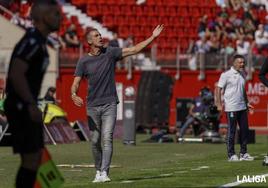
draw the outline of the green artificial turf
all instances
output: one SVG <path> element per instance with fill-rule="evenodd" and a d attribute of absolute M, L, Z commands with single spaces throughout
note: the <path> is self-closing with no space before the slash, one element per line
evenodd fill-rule
<path fill-rule="evenodd" d="M 222 185 L 236 181 L 238 174 L 241 180 L 242 175 L 256 175 L 268 173 L 268 167 L 262 166 L 263 157 L 268 151 L 268 145 L 267 136 L 257 136 L 256 140 L 256 144 L 248 144 L 248 150 L 251 155 L 256 156 L 256 161 L 231 163 L 227 161 L 225 144 L 193 143 L 144 143 L 143 141 L 150 137 L 149 135 L 137 135 L 137 146 L 127 146 L 123 145 L 121 140 L 114 140 L 114 152 L 112 164 L 118 166 L 110 169 L 110 177 L 113 181 L 108 183 L 95 184 L 91 183 L 95 174 L 95 169 L 82 167 L 78 168 L 64 167 L 59 168 L 65 179 L 64 187 L 69 188 L 77 188 L 98 187 L 117 188 L 121 187 L 125 188 L 140 187 L 148 188 L 167 187 L 218 187 Z M 85 164 L 93 164 L 93 161 L 90 149 L 90 144 L 86 142 L 82 142 L 74 144 L 60 144 L 56 146 L 50 145 L 48 147 L 56 164 L 72 164 L 76 165 Z M 15 174 L 19 163 L 19 157 L 12 154 L 11 148 L 5 147 L 0 147 L 0 188 L 9 188 L 14 187 Z M 249 183 L 240 185 L 237 187 L 268 187 L 268 177 L 266 177 L 267 183 Z M 239 152 L 239 145 L 236 145 L 237 152 Z"/>

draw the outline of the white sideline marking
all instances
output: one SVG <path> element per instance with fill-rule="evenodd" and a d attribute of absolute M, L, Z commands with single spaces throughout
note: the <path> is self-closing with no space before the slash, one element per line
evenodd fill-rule
<path fill-rule="evenodd" d="M 189 171 L 176 171 L 173 173 L 180 174 L 187 173 Z"/>
<path fill-rule="evenodd" d="M 191 169 L 192 171 L 196 171 L 204 169 L 208 169 L 210 167 L 208 166 L 202 166 L 195 168 Z"/>
<path fill-rule="evenodd" d="M 186 154 L 185 154 L 181 153 L 183 154 L 177 153 L 175 153 L 175 156 L 186 156 Z"/>
<path fill-rule="evenodd" d="M 74 168 L 95 168 L 95 165 L 93 164 L 60 164 L 55 166 L 59 167 Z M 122 166 L 118 165 L 111 165 L 110 168 L 119 168 Z"/>
<path fill-rule="evenodd" d="M 153 171 L 158 171 L 160 169 L 154 168 L 149 168 L 147 169 L 139 169 L 142 171 L 150 171 L 148 170 Z"/>
<path fill-rule="evenodd" d="M 202 166 L 198 168 L 202 169 L 207 169 L 211 167 L 208 166 Z"/>
<path fill-rule="evenodd" d="M 133 183 L 135 181 L 131 181 L 127 180 L 129 181 L 123 181 L 120 183 Z"/>
<path fill-rule="evenodd" d="M 171 174 L 161 174 L 158 176 L 165 177 L 172 176 L 172 172 Z"/>
<path fill-rule="evenodd" d="M 76 169 L 78 170 L 74 169 L 69 169 L 71 170 L 60 170 L 62 171 L 75 172 L 82 172 L 82 170 Z"/>
<path fill-rule="evenodd" d="M 244 183 L 242 182 L 236 182 L 238 181 L 230 183 L 223 185 L 219 186 L 219 188 L 222 188 L 227 187 L 225 188 L 233 187 Z M 257 176 L 263 176 L 268 177 L 268 174 L 264 174 L 260 175 Z"/>

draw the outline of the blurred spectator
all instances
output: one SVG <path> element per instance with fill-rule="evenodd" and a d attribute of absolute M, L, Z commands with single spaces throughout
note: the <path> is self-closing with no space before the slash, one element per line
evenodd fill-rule
<path fill-rule="evenodd" d="M 262 8 L 266 9 L 267 12 L 268 10 L 268 1 L 266 0 L 251 0 L 251 5 L 256 8 Z"/>
<path fill-rule="evenodd" d="M 244 33 L 246 37 L 246 38 L 251 39 L 255 38 L 254 37 L 254 33 L 256 29 L 255 25 L 254 24 L 251 19 L 247 18 L 245 18 L 243 22 Z"/>
<path fill-rule="evenodd" d="M 195 52 L 200 53 L 204 53 L 202 54 L 209 52 L 209 46 L 206 41 L 206 37 L 204 36 L 202 36 L 197 42 L 196 40 L 195 48 Z"/>
<path fill-rule="evenodd" d="M 246 42 L 243 35 L 240 35 L 238 40 L 236 42 L 236 46 L 237 54 L 240 55 L 247 56 L 249 52 L 250 48 L 250 44 L 247 40 Z"/>
<path fill-rule="evenodd" d="M 257 46 L 257 47 L 259 50 L 266 49 L 268 48 L 268 32 L 264 30 L 264 26 L 263 24 L 259 24 L 258 28 L 259 29 L 255 31 L 255 42 Z"/>
<path fill-rule="evenodd" d="M 233 9 L 233 10 L 238 11 L 242 6 L 242 0 L 231 0 L 229 1 L 231 6 Z"/>
<path fill-rule="evenodd" d="M 231 40 L 234 39 L 236 39 L 237 35 L 236 37 L 235 27 L 231 24 L 233 23 L 229 22 L 229 19 L 225 24 L 225 29 L 224 33 L 225 37 L 226 39 L 226 37 Z"/>
<path fill-rule="evenodd" d="M 56 92 L 56 88 L 54 87 L 49 87 L 44 97 L 44 100 L 52 103 L 56 103 L 56 96 L 55 98 Z"/>
<path fill-rule="evenodd" d="M 58 0 L 61 5 L 62 3 L 62 5 L 66 3 L 66 0 Z"/>
<path fill-rule="evenodd" d="M 205 36 L 208 30 L 207 25 L 208 24 L 207 21 L 208 17 L 207 15 L 203 15 L 201 19 L 200 17 L 200 20 L 198 28 L 198 36 L 201 37 Z"/>
<path fill-rule="evenodd" d="M 55 33 L 51 33 L 48 38 L 48 43 L 51 45 L 55 48 L 65 49 L 66 48 L 66 44 L 60 35 L 59 36 L 57 32 L 53 32 Z"/>
<path fill-rule="evenodd" d="M 197 127 L 193 125 L 198 124 L 200 124 L 200 117 L 205 113 L 209 106 L 208 105 L 203 99 L 204 99 L 203 97 L 207 94 L 205 93 L 211 92 L 209 88 L 205 87 L 199 91 L 199 96 L 196 97 L 191 105 L 189 109 L 189 113 L 186 119 L 186 121 L 182 126 L 179 132 L 178 134 L 177 132 L 178 139 L 183 137 L 187 128 L 191 125 L 193 126 L 193 130 L 194 130 L 195 136 L 198 136 L 198 131 L 200 127 Z"/>
<path fill-rule="evenodd" d="M 15 12 L 12 17 L 10 21 L 12 23 L 17 25 L 21 27 L 25 27 L 25 21 L 20 17 L 19 12 Z"/>
<path fill-rule="evenodd" d="M 242 0 L 242 6 L 244 10 L 245 11 L 249 11 L 251 7 L 251 3 L 250 0 Z"/>
<path fill-rule="evenodd" d="M 267 32 L 268 32 L 268 15 L 266 15 L 265 20 L 264 30 Z"/>
<path fill-rule="evenodd" d="M 123 46 L 124 48 L 128 48 L 133 46 L 134 42 L 133 40 L 133 36 L 132 35 L 130 36 L 124 41 Z"/>
<path fill-rule="evenodd" d="M 114 47 L 119 47 L 120 46 L 119 43 L 117 33 L 113 33 L 113 38 L 111 41 L 110 39 L 109 46 Z"/>
<path fill-rule="evenodd" d="M 8 9 L 10 8 L 12 4 L 14 4 L 14 2 L 13 2 L 14 0 L 0 0 L 0 5 Z"/>
<path fill-rule="evenodd" d="M 5 95 L 4 89 L 0 87 L 0 121 L 8 122 L 7 121 L 4 111 L 4 107 Z M 0 133 L 1 135 L 1 131 Z"/>
<path fill-rule="evenodd" d="M 122 62 L 125 69 L 126 70 L 130 71 L 132 67 L 133 63 L 133 60 L 134 56 L 128 56 L 124 58 L 123 61 L 120 62 Z M 123 43 L 123 48 L 126 48 L 133 47 L 134 44 L 133 37 L 131 34 Z M 117 68 L 122 68 L 120 67 L 119 67 Z M 119 63 L 118 64 L 119 66 Z"/>
<path fill-rule="evenodd" d="M 235 50 L 234 45 L 232 42 L 233 41 L 228 40 L 228 42 L 225 47 L 225 52 L 227 55 L 231 55 L 234 54 Z"/>
<path fill-rule="evenodd" d="M 216 4 L 221 7 L 228 7 L 229 5 L 229 4 L 228 0 L 216 0 Z"/>
<path fill-rule="evenodd" d="M 220 47 L 220 43 L 218 38 L 216 34 L 211 34 L 209 40 L 208 39 L 207 44 L 209 47 L 209 52 L 211 53 L 215 53 L 219 52 Z"/>
<path fill-rule="evenodd" d="M 228 20 L 234 27 L 238 27 L 242 25 L 242 20 L 239 18 L 238 18 L 236 13 L 234 11 L 230 16 Z"/>
<path fill-rule="evenodd" d="M 224 19 L 228 18 L 230 16 L 228 14 L 226 5 L 222 6 L 220 11 L 218 12 L 217 16 L 219 16 L 223 18 Z"/>
<path fill-rule="evenodd" d="M 214 21 L 211 26 L 213 26 L 210 29 L 212 35 L 216 34 L 219 38 L 222 35 L 225 29 L 225 18 L 221 17 L 222 16 L 218 16 L 217 16 L 215 21 L 214 19 Z"/>
<path fill-rule="evenodd" d="M 71 24 L 64 35 L 64 40 L 66 44 L 67 47 L 79 47 L 80 45 L 80 41 L 79 43 L 78 37 L 76 31 L 76 26 L 73 24 Z"/>

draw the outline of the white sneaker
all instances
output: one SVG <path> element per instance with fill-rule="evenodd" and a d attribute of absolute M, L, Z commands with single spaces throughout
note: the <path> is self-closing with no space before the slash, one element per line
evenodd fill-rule
<path fill-rule="evenodd" d="M 238 156 L 235 154 L 231 156 L 228 160 L 230 162 L 238 162 L 239 160 Z"/>
<path fill-rule="evenodd" d="M 243 154 L 240 153 L 240 161 L 253 161 L 254 159 L 254 157 L 250 156 L 251 155 L 247 153 Z"/>
<path fill-rule="evenodd" d="M 108 176 L 106 171 L 103 171 L 101 174 L 102 183 L 103 182 L 110 182 L 111 180 Z"/>
<path fill-rule="evenodd" d="M 102 180 L 101 172 L 97 170 L 96 172 L 95 179 L 91 182 L 95 183 L 99 183 L 103 181 Z"/>

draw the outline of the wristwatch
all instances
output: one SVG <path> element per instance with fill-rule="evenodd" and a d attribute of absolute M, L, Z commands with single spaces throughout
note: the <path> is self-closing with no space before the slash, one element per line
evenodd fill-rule
<path fill-rule="evenodd" d="M 71 96 L 72 97 L 76 96 L 76 93 L 72 93 Z"/>

